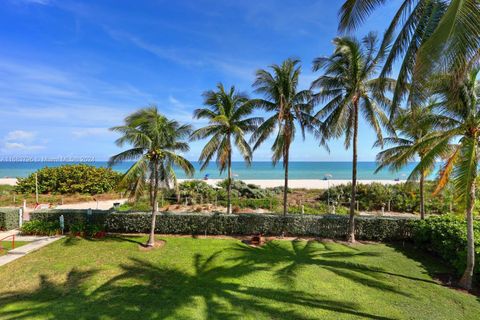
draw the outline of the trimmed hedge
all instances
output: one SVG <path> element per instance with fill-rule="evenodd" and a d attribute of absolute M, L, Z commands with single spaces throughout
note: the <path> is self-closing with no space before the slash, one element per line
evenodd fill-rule
<path fill-rule="evenodd" d="M 465 218 L 459 216 L 449 215 L 433 216 L 422 221 L 418 221 L 413 227 L 413 239 L 416 245 L 423 249 L 434 253 L 452 265 L 455 269 L 458 275 L 462 274 L 466 268 L 467 252 L 467 231 Z M 476 220 L 474 224 L 475 252 L 475 258 L 477 262 L 474 271 L 478 282 L 480 273 L 480 246 L 480 221 Z"/>
<path fill-rule="evenodd" d="M 19 227 L 19 209 L 17 208 L 0 208 L 0 230 L 10 230 L 15 229 Z"/>
<path fill-rule="evenodd" d="M 335 215 L 310 216 L 306 215 L 290 215 L 285 217 L 277 215 L 253 214 L 232 215 L 218 214 L 180 214 L 162 213 L 157 215 L 156 226 L 156 232 L 164 234 L 199 234 L 222 235 L 248 235 L 260 232 L 266 235 L 280 235 L 285 228 L 287 235 L 298 236 L 312 236 L 324 238 L 341 239 L 346 237 L 348 217 Z M 92 210 L 92 215 L 87 217 L 87 210 L 45 210 L 32 213 L 31 220 L 57 221 L 60 215 L 64 215 L 66 229 L 75 224 L 84 223 L 103 225 L 106 231 L 111 232 L 144 233 L 149 232 L 151 217 L 151 213 L 117 213 L 110 211 Z M 411 219 L 399 218 L 369 217 L 356 217 L 356 235 L 358 239 L 379 241 L 388 240 L 405 240 L 411 237 L 412 224 Z"/>
<path fill-rule="evenodd" d="M 112 211 L 106 210 L 91 210 L 91 215 L 88 214 L 89 210 L 79 209 L 49 209 L 36 211 L 30 213 L 30 220 L 32 221 L 36 220 L 40 221 L 57 222 L 59 221 L 59 218 L 62 214 L 64 217 L 65 231 L 69 231 L 70 226 L 75 225 L 85 225 L 89 224 L 100 225 L 104 226 L 106 221 L 106 216 Z"/>

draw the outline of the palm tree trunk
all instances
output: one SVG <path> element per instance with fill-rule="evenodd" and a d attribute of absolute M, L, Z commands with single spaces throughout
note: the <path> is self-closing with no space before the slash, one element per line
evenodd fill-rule
<path fill-rule="evenodd" d="M 231 150 L 229 151 L 228 160 L 228 170 L 227 189 L 227 214 L 231 214 L 231 200 L 232 180 L 231 161 L 231 157 L 232 155 Z"/>
<path fill-rule="evenodd" d="M 350 210 L 348 232 L 348 236 L 347 241 L 351 243 L 355 243 L 355 214 L 356 196 L 357 174 L 357 153 L 358 131 L 358 100 L 355 100 L 353 104 L 354 106 L 354 121 L 353 144 L 353 148 L 352 171 L 352 182 L 351 195 Z"/>
<path fill-rule="evenodd" d="M 152 207 L 151 226 L 149 238 L 146 245 L 149 247 L 153 247 L 155 244 L 155 236 L 156 216 L 158 207 L 157 205 L 158 187 L 159 183 L 158 170 L 158 165 L 156 161 L 154 164 L 154 188 L 152 193 L 153 195 L 151 202 L 153 203 Z"/>
<path fill-rule="evenodd" d="M 474 270 L 475 262 L 475 245 L 474 240 L 473 217 L 473 211 L 475 203 L 475 192 L 476 170 L 472 178 L 469 193 L 467 196 L 466 220 L 467 224 L 467 263 L 466 268 L 459 282 L 459 286 L 469 291 L 472 287 L 472 282 Z"/>
<path fill-rule="evenodd" d="M 425 205 L 424 186 L 425 174 L 422 170 L 420 178 L 420 215 L 422 220 L 425 219 Z"/>
<path fill-rule="evenodd" d="M 284 156 L 284 166 L 285 172 L 284 181 L 284 185 L 283 204 L 283 212 L 284 218 L 287 214 L 288 210 L 288 203 L 287 205 L 288 197 L 288 185 L 289 165 L 289 149 L 287 146 L 287 150 Z"/>

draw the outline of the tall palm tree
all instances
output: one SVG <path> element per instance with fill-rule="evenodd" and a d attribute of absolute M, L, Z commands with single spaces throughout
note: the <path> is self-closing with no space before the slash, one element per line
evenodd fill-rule
<path fill-rule="evenodd" d="M 391 147 L 378 153 L 377 158 L 378 165 L 375 173 L 387 167 L 393 171 L 397 171 L 408 164 L 408 162 L 413 161 L 418 157 L 421 161 L 425 155 L 429 150 L 429 145 L 422 149 L 415 149 L 414 146 L 432 131 L 441 129 L 442 118 L 434 112 L 440 105 L 436 100 L 431 100 L 425 105 L 414 105 L 408 109 L 401 109 L 394 122 L 394 126 L 397 130 L 397 134 L 382 139 L 382 141 L 377 141 L 375 146 L 388 145 Z M 425 216 L 424 185 L 425 179 L 429 171 L 434 167 L 419 172 L 420 214 L 422 220 Z"/>
<path fill-rule="evenodd" d="M 348 37 L 334 38 L 335 52 L 329 57 L 321 57 L 314 60 L 313 71 L 324 70 L 324 74 L 312 83 L 312 89 L 319 88 L 319 92 L 315 93 L 314 98 L 317 103 L 326 103 L 324 107 L 316 114 L 316 118 L 321 119 L 324 138 L 336 138 L 345 135 L 345 148 L 353 147 L 352 180 L 349 227 L 348 232 L 348 241 L 355 242 L 354 229 L 354 223 L 357 177 L 357 152 L 359 113 L 361 112 L 365 120 L 375 131 L 378 140 L 382 143 L 382 126 L 388 126 L 389 121 L 382 109 L 389 107 L 389 101 L 383 94 L 384 89 L 380 85 L 386 85 L 391 88 L 394 84 L 394 80 L 386 79 L 381 82 L 376 76 L 378 65 L 382 59 L 382 52 L 377 50 L 376 37 L 373 33 L 363 38 L 362 44 L 355 39 Z"/>
<path fill-rule="evenodd" d="M 474 56 L 478 56 L 478 51 L 480 47 L 480 29 L 477 24 L 480 19 L 480 7 L 477 0 L 402 0 L 399 5 L 398 9 L 385 33 L 382 48 L 391 48 L 380 77 L 391 75 L 393 64 L 398 59 L 402 59 L 397 83 L 392 101 L 393 107 L 398 107 L 409 90 L 408 83 L 415 83 L 414 89 L 416 98 L 422 97 L 427 77 L 434 71 L 442 71 L 449 70 L 461 75 L 464 67 Z M 374 10 L 388 2 L 384 0 L 345 0 L 340 12 L 340 19 L 339 30 L 348 31 L 358 28 Z M 461 76 L 456 79 L 461 80 Z"/>
<path fill-rule="evenodd" d="M 174 166 L 178 166 L 190 177 L 194 172 L 193 164 L 177 153 L 189 151 L 188 143 L 181 141 L 191 134 L 191 125 L 183 125 L 160 114 L 156 106 L 150 107 L 141 109 L 126 117 L 124 125 L 113 127 L 109 129 L 122 135 L 116 140 L 116 144 L 121 148 L 127 143 L 131 148 L 111 157 L 109 162 L 111 166 L 126 160 L 137 160 L 123 176 L 122 182 L 130 191 L 130 196 L 137 199 L 145 192 L 147 179 L 149 183 L 149 192 L 152 211 L 150 235 L 146 245 L 154 246 L 155 242 L 154 235 L 156 219 L 158 190 L 162 183 L 167 189 L 172 182 L 176 184 Z"/>
<path fill-rule="evenodd" d="M 215 90 L 206 91 L 203 95 L 205 108 L 196 109 L 193 116 L 197 119 L 207 119 L 210 124 L 193 132 L 190 139 L 196 140 L 211 137 L 201 152 L 199 160 L 202 164 L 201 169 L 205 169 L 208 165 L 211 159 L 216 155 L 216 161 L 221 173 L 226 169 L 228 173 L 227 184 L 227 214 L 231 214 L 231 195 L 232 173 L 231 169 L 233 145 L 235 145 L 247 164 L 250 164 L 252 159 L 252 151 L 249 145 L 245 139 L 245 134 L 252 132 L 263 119 L 259 117 L 247 117 L 253 112 L 253 105 L 249 103 L 249 99 L 247 95 L 237 92 L 233 85 L 227 92 L 222 84 L 218 84 L 216 92 Z"/>
<path fill-rule="evenodd" d="M 441 97 L 444 106 L 439 113 L 445 118 L 444 130 L 431 133 L 415 146 L 416 149 L 421 149 L 428 145 L 430 149 L 412 172 L 412 176 L 432 166 L 433 162 L 439 158 L 446 159 L 444 166 L 441 170 L 437 188 L 434 193 L 439 192 L 451 179 L 457 199 L 465 208 L 467 227 L 467 263 L 465 271 L 460 281 L 460 285 L 467 290 L 471 289 L 475 260 L 475 249 L 473 227 L 473 212 L 475 201 L 475 193 L 478 164 L 480 131 L 480 84 L 477 78 L 479 74 L 480 68 L 477 64 L 472 66 L 469 73 L 463 77 L 459 90 L 455 91 L 451 90 L 452 82 L 458 84 L 458 80 L 455 75 L 446 74 L 435 77 L 432 81 L 435 85 L 437 94 Z M 451 142 L 455 143 L 452 148 Z"/>
<path fill-rule="evenodd" d="M 268 138 L 274 134 L 276 135 L 274 142 L 271 148 L 273 153 L 272 158 L 273 164 L 276 165 L 278 161 L 283 160 L 284 176 L 283 214 L 287 215 L 287 202 L 290 147 L 295 138 L 297 123 L 300 128 L 303 138 L 305 137 L 305 129 L 311 128 L 314 120 L 311 115 L 313 107 L 311 101 L 311 90 L 298 90 L 298 83 L 301 72 L 300 61 L 296 59 L 289 58 L 279 65 L 275 64 L 270 66 L 271 71 L 267 70 L 261 69 L 256 72 L 256 79 L 253 85 L 255 92 L 263 95 L 264 99 L 257 99 L 252 101 L 253 104 L 272 114 L 252 133 L 251 141 L 255 143 L 253 149 L 255 150 Z"/>

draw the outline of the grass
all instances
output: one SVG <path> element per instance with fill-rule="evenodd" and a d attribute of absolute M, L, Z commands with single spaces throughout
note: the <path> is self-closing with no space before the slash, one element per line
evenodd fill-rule
<path fill-rule="evenodd" d="M 12 249 L 12 242 L 10 241 L 1 241 L 1 243 L 0 247 L 4 248 L 2 249 L 4 250 L 0 250 L 0 256 L 7 254 L 7 251 Z M 15 248 L 19 247 L 28 243 L 29 242 L 25 242 L 15 241 Z"/>
<path fill-rule="evenodd" d="M 99 240 L 63 239 L 0 268 L 0 319 L 363 319 L 478 319 L 480 304 L 477 297 L 445 287 L 432 280 L 432 274 L 448 272 L 440 262 L 408 247 L 378 244 L 367 244 L 350 247 L 339 243 L 304 241 L 275 241 L 257 249 L 248 247 L 236 240 L 165 237 L 166 245 L 159 249 L 147 252 L 139 250 L 138 242 L 146 241 L 144 237 L 126 238 L 110 238 Z"/>

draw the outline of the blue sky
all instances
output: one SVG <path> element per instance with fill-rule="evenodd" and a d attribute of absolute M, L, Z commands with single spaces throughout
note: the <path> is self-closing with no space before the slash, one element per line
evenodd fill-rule
<path fill-rule="evenodd" d="M 288 0 L 229 0 L 137 1 L 111 0 L 83 1 L 55 0 L 5 0 L 0 2 L 0 155 L 3 159 L 16 156 L 47 157 L 94 157 L 100 161 L 119 151 L 113 143 L 116 137 L 108 128 L 122 123 L 124 117 L 140 107 L 156 103 L 165 115 L 198 127 L 205 124 L 192 119 L 192 111 L 202 104 L 201 93 L 221 82 L 228 86 L 233 84 L 242 91 L 250 92 L 255 70 L 291 57 L 301 58 L 303 69 L 301 88 L 307 88 L 316 75 L 311 72 L 311 61 L 318 56 L 329 55 L 333 49 L 331 41 L 337 34 L 338 11 L 343 1 L 337 0 L 300 1 Z M 344 150 L 342 141 L 330 141 L 330 155 L 309 136 L 304 142 L 298 137 L 292 146 L 291 159 L 310 161 L 350 161 L 351 151 Z M 372 30 L 382 33 L 398 4 L 396 0 L 376 12 L 355 34 L 361 36 Z M 378 149 L 371 149 L 376 136 L 362 121 L 359 140 L 359 160 L 373 161 Z M 265 161 L 270 159 L 270 140 L 254 156 L 254 160 Z M 197 159 L 203 143 L 195 142 L 186 156 L 193 161 Z"/>

